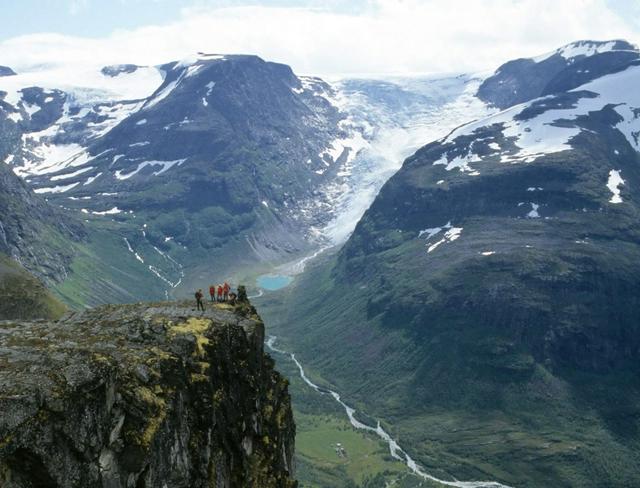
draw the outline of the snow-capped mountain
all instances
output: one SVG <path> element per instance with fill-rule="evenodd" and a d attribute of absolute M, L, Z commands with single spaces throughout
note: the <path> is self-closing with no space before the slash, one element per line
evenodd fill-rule
<path fill-rule="evenodd" d="M 289 299 L 277 309 L 290 311 L 278 324 L 278 336 L 295 348 L 298 358 L 364 405 L 375 418 L 393 418 L 394 428 L 418 463 L 436 467 L 440 458 L 459 471 L 449 474 L 468 479 L 490 479 L 512 486 L 636 486 L 640 481 L 635 461 L 637 433 L 628 431 L 628 412 L 638 411 L 640 390 L 636 369 L 640 355 L 640 231 L 640 66 L 638 50 L 618 41 L 611 43 L 575 43 L 537 61 L 513 64 L 512 79 L 548 79 L 533 98 L 462 126 L 418 150 L 384 186 L 336 257 L 327 259 L 307 271 L 289 291 Z M 494 101 L 508 100 L 513 88 L 507 83 L 495 86 Z M 564 67 L 550 77 L 544 60 L 562 57 Z M 491 441 L 469 443 L 470 430 L 477 436 Z M 311 299 L 314 287 L 322 288 L 323 295 Z M 442 425 L 465 425 L 465 429 L 444 429 Z M 569 471 L 563 460 L 572 458 Z M 502 68 L 491 79 L 505 75 Z"/>
<path fill-rule="evenodd" d="M 28 86 L 44 75 L 31 73 L 3 78 L 0 84 L 2 109 L 0 115 L 7 136 L 0 155 L 41 194 L 57 204 L 89 215 L 118 217 L 122 222 L 144 221 L 158 246 L 168 238 L 183 247 L 211 249 L 226 245 L 231 233 L 259 255 L 294 251 L 305 246 L 305 216 L 296 209 L 296 202 L 316 198 L 320 188 L 335 177 L 343 163 L 348 164 L 365 143 L 362 135 L 331 102 L 332 88 L 318 79 L 296 77 L 287 66 L 265 62 L 256 56 L 203 55 L 157 67 L 112 66 L 80 76 L 83 85 L 74 87 L 54 80 L 41 86 Z M 193 230 L 191 219 L 200 219 Z"/>
<path fill-rule="evenodd" d="M 52 203 L 76 212 L 98 227 L 106 226 L 121 236 L 120 248 L 134 258 L 141 271 L 172 287 L 193 273 L 186 268 L 213 252 L 226 257 L 216 265 L 238 268 L 256 262 L 282 262 L 346 240 L 387 179 L 399 169 L 401 161 L 419 147 L 442 136 L 463 123 L 495 113 L 496 98 L 513 96 L 512 83 L 504 83 L 505 72 L 519 83 L 530 78 L 549 80 L 541 90 L 563 89 L 606 69 L 613 72 L 638 53 L 621 40 L 608 43 L 576 43 L 545 56 L 524 62 L 528 78 L 508 63 L 486 80 L 469 75 L 385 80 L 350 79 L 328 83 L 316 77 L 296 76 L 288 66 L 263 61 L 257 56 L 200 54 L 188 59 L 151 67 L 126 64 L 102 67 L 50 65 L 0 78 L 0 157 Z M 562 147 L 573 131 L 563 126 L 544 138 L 545 149 L 530 145 L 532 128 L 523 124 L 522 128 L 504 127 L 502 138 L 485 145 L 505 160 L 530 157 Z M 474 165 L 477 152 L 458 149 L 456 131 L 441 143 L 438 165 L 476 175 Z M 512 113 L 495 114 L 496 121 L 521 120 Z M 518 141 L 535 150 L 531 154 L 519 149 Z M 532 118 L 530 123 L 545 126 L 545 120 Z"/>
<path fill-rule="evenodd" d="M 384 183 L 415 148 L 442 135 L 471 117 L 484 115 L 492 111 L 473 95 L 481 80 L 464 75 L 437 78 L 378 80 L 342 80 L 330 84 L 316 77 L 296 76 L 287 66 L 266 62 L 255 56 L 203 55 L 151 68 L 126 64 L 103 67 L 42 67 L 0 79 L 0 122 L 6 135 L 0 147 L 0 158 L 8 163 L 40 193 L 55 204 L 81 213 L 97 225 L 115 219 L 122 225 L 122 247 L 148 268 L 141 246 L 166 253 L 204 253 L 231 244 L 234 255 L 276 261 L 304 250 L 343 242 Z M 176 265 L 163 258 L 173 285 Z"/>
<path fill-rule="evenodd" d="M 421 146 L 444 135 L 466 121 L 485 116 L 495 111 L 474 96 L 482 79 L 467 75 L 452 75 L 436 77 L 408 78 L 391 78 L 383 80 L 361 79 L 346 79 L 334 83 L 337 105 L 348 114 L 352 125 L 363 129 L 365 144 L 356 157 L 340 170 L 341 179 L 330 183 L 324 192 L 329 198 L 323 202 L 322 221 L 317 224 L 317 232 L 333 245 L 340 245 L 348 238 L 360 218 L 373 201 L 380 188 L 400 167 L 403 160 Z"/>
<path fill-rule="evenodd" d="M 484 81 L 478 91 L 479 98 L 502 109 L 545 95 L 569 90 L 617 69 L 624 68 L 628 62 L 638 59 L 638 49 L 633 45 L 623 40 L 605 41 L 582 41 L 571 43 L 552 52 L 533 58 L 518 59 L 505 63 L 491 76 Z"/>

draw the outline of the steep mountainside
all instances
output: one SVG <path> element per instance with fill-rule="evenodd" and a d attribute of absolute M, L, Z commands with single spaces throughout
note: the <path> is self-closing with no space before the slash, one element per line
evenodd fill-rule
<path fill-rule="evenodd" d="M 360 400 L 368 412 L 391 423 L 389 429 L 429 472 L 461 479 L 491 479 L 516 486 L 636 486 L 640 481 L 636 467 L 640 457 L 640 386 L 637 367 L 640 356 L 640 302 L 639 166 L 640 100 L 636 88 L 640 82 L 640 64 L 632 60 L 580 86 L 537 99 L 462 127 L 418 151 L 384 187 L 340 253 L 309 271 L 288 294 L 277 331 L 303 361 L 331 380 L 344 395 Z M 555 78 L 572 79 L 572 65 Z"/>
<path fill-rule="evenodd" d="M 0 322 L 0 406 L 0 484 L 5 488 L 161 487 L 282 488 L 295 487 L 293 460 L 295 430 L 286 380 L 273 370 L 273 361 L 263 353 L 264 326 L 248 302 L 233 309 L 223 304 L 196 315 L 188 302 L 104 307 L 67 317 L 59 322 Z"/>
<path fill-rule="evenodd" d="M 70 243 L 83 240 L 85 236 L 85 232 L 80 222 L 53 207 L 31 190 L 20 178 L 16 176 L 6 164 L 0 162 L 0 252 L 10 256 L 21 264 L 32 273 L 51 284 L 62 282 L 68 273 L 73 254 Z"/>
<path fill-rule="evenodd" d="M 75 100 L 73 92 L 40 88 L 23 88 L 11 79 L 15 89 L 6 96 L 6 110 L 22 136 L 21 143 L 13 146 L 6 157 L 19 174 L 26 176 L 37 192 L 47 194 L 52 201 L 89 213 L 116 216 L 124 220 L 140 219 L 157 230 L 149 236 L 159 245 L 169 236 L 182 245 L 207 250 L 221 247 L 238 234 L 247 234 L 253 244 L 257 234 L 271 234 L 267 239 L 282 239 L 278 246 L 288 249 L 287 235 L 295 245 L 303 245 L 294 221 L 304 217 L 296 213 L 295 203 L 316 194 L 320 186 L 338 171 L 337 161 L 352 158 L 359 147 L 344 142 L 350 136 L 345 119 L 323 94 L 330 96 L 330 87 L 319 80 L 297 78 L 287 66 L 268 63 L 255 56 L 202 55 L 194 59 L 166 64 L 157 68 L 163 79 L 150 95 L 135 101 L 103 102 Z M 134 85 L 137 72 L 150 69 L 127 65 L 102 69 L 102 76 Z M 261 249 L 267 242 L 254 242 Z M 155 85 L 149 80 L 147 90 Z"/>
<path fill-rule="evenodd" d="M 348 166 L 365 144 L 364 129 L 338 108 L 333 89 L 318 78 L 296 77 L 288 66 L 266 62 L 256 56 L 204 55 L 151 68 L 124 64 L 91 71 L 73 87 L 56 81 L 55 73 L 23 72 L 0 81 L 2 158 L 51 202 L 82 214 L 91 228 L 120 236 L 118 246 L 110 246 L 109 254 L 130 253 L 139 263 L 132 271 L 169 289 L 189 285 L 198 273 L 225 272 L 264 261 L 286 260 L 318 244 L 312 227 L 321 220 Z M 29 86 L 50 77 L 47 86 Z M 207 263 L 212 254 L 219 258 Z"/>
<path fill-rule="evenodd" d="M 49 292 L 42 283 L 25 270 L 14 261 L 0 253 L 0 320 L 17 319 L 27 320 L 40 318 L 45 319 L 57 319 L 64 313 L 65 307 L 55 298 Z"/>
<path fill-rule="evenodd" d="M 205 279 L 232 271 L 238 273 L 299 258 L 329 244 L 342 244 L 388 177 L 398 169 L 400 161 L 425 142 L 440 137 L 470 118 L 482 117 L 492 111 L 474 95 L 481 80 L 464 75 L 439 78 L 372 80 L 343 80 L 330 85 L 315 77 L 296 77 L 288 67 L 249 56 L 202 55 L 156 67 L 118 65 L 103 67 L 37 66 L 0 81 L 2 157 L 45 198 L 85 218 L 89 238 L 80 258 L 74 260 L 74 272 L 60 291 L 69 300 L 93 304 L 105 301 L 125 301 L 169 295 L 180 296 Z M 95 275 L 101 277 L 100 293 L 91 292 Z M 90 264 L 100 260 L 99 269 Z"/>
<path fill-rule="evenodd" d="M 166 237 L 194 251 L 224 248 L 231 240 L 233 246 L 255 246 L 256 251 L 292 251 L 304 245 L 304 231 L 297 222 L 296 202 L 311 197 L 328 177 L 326 173 L 341 157 L 347 158 L 352 150 L 337 142 L 347 134 L 338 127 L 340 114 L 326 99 L 305 88 L 288 67 L 263 61 L 255 56 L 207 56 L 194 61 L 164 65 L 159 69 L 165 74 L 163 83 L 135 112 L 88 146 L 85 154 L 62 171 L 29 177 L 37 192 L 49 193 L 52 200 L 89 212 L 119 215 L 121 219 L 147 224 L 149 241 L 158 246 L 166 246 Z"/>

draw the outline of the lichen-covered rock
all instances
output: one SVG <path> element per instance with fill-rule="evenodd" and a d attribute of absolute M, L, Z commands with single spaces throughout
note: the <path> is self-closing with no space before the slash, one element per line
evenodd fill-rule
<path fill-rule="evenodd" d="M 0 484 L 3 488 L 74 487 L 130 488 L 295 487 L 292 464 L 295 432 L 287 381 L 273 370 L 273 361 L 263 352 L 264 326 L 257 315 L 239 315 L 230 305 L 214 305 L 202 314 L 185 302 L 104 307 L 65 317 L 57 322 L 0 322 Z"/>

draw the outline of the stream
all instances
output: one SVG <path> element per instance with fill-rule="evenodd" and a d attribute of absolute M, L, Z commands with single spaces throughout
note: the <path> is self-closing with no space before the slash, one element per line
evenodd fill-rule
<path fill-rule="evenodd" d="M 274 352 L 288 357 L 298 368 L 301 379 L 310 387 L 322 395 L 329 394 L 338 403 L 343 407 L 352 426 L 357 429 L 367 431 L 375 434 L 380 438 L 387 443 L 392 457 L 405 464 L 412 473 L 426 480 L 432 481 L 444 485 L 459 488 L 513 488 L 506 485 L 491 481 L 448 481 L 440 479 L 429 474 L 421 467 L 417 463 L 382 427 L 379 421 L 375 427 L 363 423 L 355 418 L 356 410 L 344 402 L 341 398 L 340 394 L 332 390 L 321 387 L 313 383 L 307 376 L 302 365 L 293 354 L 278 348 L 275 345 L 277 337 L 273 336 L 269 336 L 266 342 L 267 347 Z"/>

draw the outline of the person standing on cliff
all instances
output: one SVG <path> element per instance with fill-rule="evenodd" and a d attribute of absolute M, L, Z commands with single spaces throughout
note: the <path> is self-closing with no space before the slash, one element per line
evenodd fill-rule
<path fill-rule="evenodd" d="M 223 299 L 225 302 L 228 301 L 229 294 L 230 290 L 230 286 L 225 280 L 223 287 Z"/>
<path fill-rule="evenodd" d="M 216 294 L 216 289 L 215 285 L 211 285 L 209 288 L 210 298 L 211 296 L 211 302 L 215 302 Z"/>
<path fill-rule="evenodd" d="M 197 304 L 197 310 L 201 310 L 204 312 L 205 310 L 203 300 L 204 295 L 203 294 L 201 289 L 195 293 L 195 296 Z"/>
<path fill-rule="evenodd" d="M 223 296 L 223 288 L 222 284 L 219 284 L 217 290 L 217 298 L 218 302 L 222 302 Z"/>

